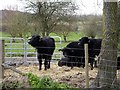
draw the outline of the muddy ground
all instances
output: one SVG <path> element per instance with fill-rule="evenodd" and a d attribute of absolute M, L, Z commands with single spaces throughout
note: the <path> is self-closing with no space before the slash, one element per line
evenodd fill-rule
<path fill-rule="evenodd" d="M 53 80 L 59 82 L 66 83 L 74 87 L 79 88 L 85 88 L 85 69 L 81 68 L 75 67 L 72 69 L 69 67 L 64 66 L 62 67 L 58 67 L 57 63 L 51 63 L 51 68 L 46 71 L 44 70 L 44 66 L 43 64 L 42 69 L 40 72 L 38 69 L 38 65 L 32 65 L 24 66 L 22 65 L 18 67 L 13 66 L 16 68 L 16 69 L 22 71 L 23 73 L 27 73 L 31 72 L 31 73 L 35 74 L 40 77 L 46 76 L 50 76 Z M 4 74 L 5 76 L 4 82 L 5 81 L 7 81 L 9 79 L 14 79 L 12 80 L 16 79 L 21 80 L 23 81 L 25 86 L 26 86 L 28 85 L 24 83 L 27 83 L 26 80 L 27 82 L 26 78 L 16 73 L 9 69 L 6 69 Z M 94 70 L 90 70 L 89 68 L 89 79 L 91 85 L 94 81 L 96 77 L 97 73 L 97 69 L 95 68 Z M 119 75 L 120 77 L 120 72 L 118 73 Z"/>

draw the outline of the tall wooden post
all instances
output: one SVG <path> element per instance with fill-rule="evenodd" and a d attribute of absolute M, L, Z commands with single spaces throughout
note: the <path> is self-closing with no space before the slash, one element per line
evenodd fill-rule
<path fill-rule="evenodd" d="M 4 61 L 4 40 L 0 40 L 0 79 L 1 81 L 4 77 L 4 67 L 2 65 Z"/>
<path fill-rule="evenodd" d="M 89 73 L 88 60 L 88 44 L 86 44 L 84 45 L 85 55 L 85 75 L 86 73 L 85 78 L 86 88 L 89 89 Z"/>

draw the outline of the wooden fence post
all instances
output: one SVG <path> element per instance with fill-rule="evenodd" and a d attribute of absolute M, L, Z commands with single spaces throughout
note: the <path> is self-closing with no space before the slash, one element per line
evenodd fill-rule
<path fill-rule="evenodd" d="M 0 40 L 0 79 L 1 81 L 4 77 L 4 67 L 2 65 L 4 61 L 4 40 Z"/>
<path fill-rule="evenodd" d="M 85 56 L 85 75 L 86 73 L 85 78 L 86 87 L 88 90 L 89 86 L 89 73 L 88 60 L 88 44 L 84 44 Z"/>

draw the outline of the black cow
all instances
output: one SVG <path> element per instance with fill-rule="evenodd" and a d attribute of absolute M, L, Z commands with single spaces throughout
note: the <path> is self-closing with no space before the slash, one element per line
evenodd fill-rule
<path fill-rule="evenodd" d="M 100 52 L 101 44 L 102 40 L 100 39 L 89 39 L 88 37 L 84 37 L 82 38 L 78 41 L 69 43 L 65 48 L 61 49 L 61 52 L 62 50 L 64 57 L 65 55 L 65 58 L 59 61 L 58 64 L 60 66 L 65 65 L 66 63 L 67 67 L 69 64 L 69 67 L 71 62 L 71 67 L 76 66 L 78 67 L 83 66 L 84 68 L 85 64 L 85 60 L 84 56 L 85 58 L 84 51 L 84 44 L 88 44 L 88 47 L 89 51 L 88 49 L 89 57 L 89 62 L 91 66 L 91 69 L 93 69 L 93 65 L 95 61 L 95 59 L 94 59 L 97 54 L 98 56 Z"/>
<path fill-rule="evenodd" d="M 79 45 L 81 45 L 88 44 L 88 48 L 89 50 L 88 51 L 91 65 L 92 63 L 92 66 L 94 62 L 96 64 L 94 64 L 96 68 L 97 66 L 97 60 L 96 62 L 94 58 L 99 55 L 101 47 L 102 39 L 90 39 L 87 37 L 82 37 L 79 41 Z"/>
<path fill-rule="evenodd" d="M 63 58 L 58 62 L 58 66 L 63 66 L 63 65 L 73 68 L 73 66 L 77 66 L 78 67 L 83 66 L 84 67 L 85 66 L 84 57 L 84 47 L 77 45 L 80 43 L 77 41 L 76 41 L 69 43 L 65 48 L 58 50 L 61 51 L 62 51 L 64 56 L 64 58 Z"/>
<path fill-rule="evenodd" d="M 53 38 L 49 37 L 40 38 L 40 36 L 38 35 L 33 35 L 31 39 L 29 39 L 28 43 L 32 46 L 37 49 L 38 56 L 37 56 L 39 63 L 39 70 L 41 70 L 42 63 L 42 59 L 45 59 L 44 63 L 45 69 L 46 70 L 50 68 L 50 63 L 53 53 L 55 49 L 55 42 Z"/>

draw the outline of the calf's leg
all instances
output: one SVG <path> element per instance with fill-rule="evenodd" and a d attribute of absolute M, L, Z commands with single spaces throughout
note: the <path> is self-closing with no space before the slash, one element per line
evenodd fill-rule
<path fill-rule="evenodd" d="M 98 68 L 97 67 L 97 61 L 94 62 L 94 67 Z"/>
<path fill-rule="evenodd" d="M 48 58 L 48 70 L 50 68 L 50 64 L 51 60 L 52 57 L 50 55 Z"/>
<path fill-rule="evenodd" d="M 45 59 L 44 64 L 44 70 L 47 70 L 48 68 L 48 60 Z"/>
<path fill-rule="evenodd" d="M 39 70 L 41 70 L 42 64 L 42 59 L 39 59 Z"/>
<path fill-rule="evenodd" d="M 94 69 L 93 64 L 93 62 L 90 63 L 91 69 L 92 71 Z"/>
<path fill-rule="evenodd" d="M 48 70 L 50 67 L 50 60 L 48 60 Z"/>

